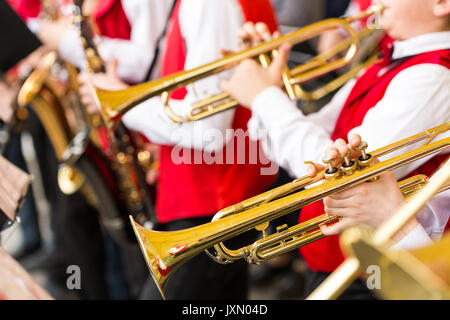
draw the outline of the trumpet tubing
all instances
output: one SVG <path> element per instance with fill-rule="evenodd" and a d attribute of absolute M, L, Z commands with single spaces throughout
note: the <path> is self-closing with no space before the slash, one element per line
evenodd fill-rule
<path fill-rule="evenodd" d="M 274 235 L 268 236 L 264 234 L 269 222 L 273 220 L 333 194 L 377 177 L 384 172 L 393 170 L 427 156 L 435 154 L 446 149 L 450 146 L 450 138 L 444 138 L 438 141 L 430 143 L 436 136 L 450 130 L 450 122 L 442 125 L 372 152 L 369 158 L 379 157 L 421 141 L 426 140 L 425 144 L 412 150 L 375 164 L 367 165 L 367 158 L 360 157 L 358 161 L 362 164 L 360 168 L 348 175 L 344 174 L 334 179 L 326 180 L 321 184 L 298 192 L 298 190 L 322 179 L 327 173 L 321 172 L 315 178 L 305 177 L 298 179 L 291 183 L 222 210 L 214 217 L 212 222 L 188 229 L 174 232 L 160 232 L 148 230 L 131 220 L 137 238 L 152 276 L 162 295 L 166 283 L 172 272 L 188 259 L 206 249 L 212 247 L 216 248 L 216 256 L 211 255 L 217 262 L 226 263 L 242 258 L 250 262 L 260 263 L 264 260 L 317 240 L 323 236 L 318 228 L 320 224 L 328 224 L 336 222 L 336 217 L 324 215 L 290 228 L 282 225 Z M 263 237 L 252 245 L 236 250 L 229 250 L 223 246 L 222 242 L 254 228 L 263 232 Z M 400 186 L 406 196 L 413 194 L 427 182 L 426 177 L 421 176 L 401 182 Z"/>
<path fill-rule="evenodd" d="M 215 245 L 214 248 L 221 258 L 225 258 L 228 262 L 243 258 L 250 263 L 255 263 L 259 264 L 265 261 L 326 237 L 320 230 L 320 225 L 330 225 L 340 220 L 335 216 L 331 216 L 324 214 L 289 228 L 285 225 L 279 226 L 274 234 L 266 236 L 241 250 L 232 250 L 228 249 L 221 243 Z M 399 187 L 406 201 L 423 188 L 428 183 L 428 177 L 424 175 L 417 175 L 399 182 Z"/>
<path fill-rule="evenodd" d="M 387 275 L 381 284 L 382 290 L 378 293 L 389 299 L 448 299 L 450 295 L 449 284 L 450 257 L 448 249 L 450 242 L 450 235 L 445 236 L 441 241 L 431 245 L 411 251 L 390 250 L 392 237 L 404 227 L 425 205 L 433 196 L 450 187 L 450 162 L 448 162 L 436 172 L 428 185 L 404 206 L 399 209 L 391 218 L 387 220 L 373 233 L 361 227 L 355 227 L 345 231 L 340 238 L 340 243 L 348 255 L 345 261 L 305 299 L 310 300 L 337 299 L 353 281 L 371 265 L 380 265 L 382 274 Z"/>
<path fill-rule="evenodd" d="M 242 61 L 249 58 L 258 59 L 263 66 L 269 65 L 271 56 L 276 55 L 277 50 L 282 44 L 287 42 L 293 45 L 306 41 L 318 36 L 325 31 L 342 28 L 349 34 L 349 39 L 345 41 L 345 47 L 340 46 L 333 50 L 333 54 L 340 53 L 347 49 L 343 57 L 330 61 L 330 56 L 324 55 L 292 70 L 286 69 L 283 75 L 283 80 L 286 91 L 291 98 L 298 98 L 306 95 L 299 85 L 305 82 L 321 76 L 344 66 L 351 62 L 358 51 L 360 36 L 350 24 L 354 21 L 380 13 L 383 9 L 382 4 L 377 4 L 357 16 L 339 19 L 335 18 L 324 20 L 305 27 L 267 42 L 262 43 L 246 50 L 228 55 L 219 60 L 188 71 L 182 71 L 166 77 L 134 86 L 124 90 L 116 91 L 107 91 L 96 88 L 97 101 L 106 122 L 113 125 L 115 120 L 135 106 L 146 100 L 161 94 L 167 115 L 176 123 L 199 120 L 212 115 L 239 106 L 238 102 L 225 93 L 209 96 L 193 105 L 187 116 L 181 117 L 173 112 L 169 104 L 170 91 L 192 84 L 197 81 L 231 68 L 235 66 Z"/>

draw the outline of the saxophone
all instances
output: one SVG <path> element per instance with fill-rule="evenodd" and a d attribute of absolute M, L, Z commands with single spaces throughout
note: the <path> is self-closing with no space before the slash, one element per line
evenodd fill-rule
<path fill-rule="evenodd" d="M 86 110 L 84 110 L 91 131 L 98 134 L 99 130 L 107 136 L 107 146 L 103 148 L 105 157 L 108 159 L 109 165 L 115 175 L 120 199 L 122 201 L 127 212 L 138 219 L 151 228 L 154 228 L 157 222 L 150 190 L 145 180 L 145 172 L 154 165 L 151 153 L 142 147 L 142 142 L 138 140 L 138 136 L 131 132 L 121 123 L 114 129 L 109 128 L 103 121 L 100 114 L 91 114 Z M 90 16 L 82 14 L 83 0 L 74 0 L 73 22 L 79 32 L 85 54 L 87 67 L 88 71 L 92 73 L 105 72 L 105 65 L 98 52 L 94 39 L 96 33 L 94 22 Z"/>
<path fill-rule="evenodd" d="M 151 228 L 156 222 L 150 190 L 145 181 L 144 170 L 146 165 L 151 166 L 151 158 L 147 151 L 141 149 L 123 125 L 113 132 L 103 125 L 101 117 L 89 114 L 81 102 L 78 92 L 78 70 L 72 65 L 59 59 L 56 52 L 52 51 L 45 55 L 31 73 L 25 79 L 18 93 L 18 110 L 26 110 L 27 105 L 36 113 L 48 136 L 59 164 L 58 173 L 58 184 L 61 191 L 66 194 L 72 194 L 79 191 L 98 212 L 103 226 L 117 242 L 124 246 L 135 245 L 132 230 L 128 222 L 127 215 L 129 214 Z M 85 43 L 84 47 L 89 57 L 92 51 L 98 56 L 92 37 L 89 18 L 81 15 L 80 6 L 72 6 L 74 21 Z M 109 148 L 103 149 L 100 138 L 100 132 L 108 133 Z M 98 73 L 104 69 L 104 63 L 94 64 L 92 59 L 88 59 L 90 67 Z M 42 16 L 51 19 L 54 15 L 49 13 L 47 8 Z"/>

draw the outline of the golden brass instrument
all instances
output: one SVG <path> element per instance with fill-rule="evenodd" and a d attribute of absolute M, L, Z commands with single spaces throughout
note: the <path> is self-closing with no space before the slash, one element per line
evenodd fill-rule
<path fill-rule="evenodd" d="M 78 95 L 77 68 L 60 60 L 55 52 L 49 52 L 23 83 L 18 95 L 19 109 L 28 106 L 35 111 L 49 138 L 59 164 L 58 171 L 58 183 L 60 190 L 66 194 L 72 194 L 80 190 L 88 203 L 98 211 L 102 224 L 120 245 L 135 245 L 132 228 L 128 224 L 127 214 L 133 214 L 135 218 L 145 224 L 154 223 L 151 196 L 143 174 L 139 174 L 141 167 L 149 162 L 147 151 L 139 149 L 127 132 L 116 133 L 107 150 L 102 149 L 97 129 L 102 126 L 102 119 L 96 122 L 85 110 Z M 80 10 L 75 12 L 74 19 L 79 25 L 81 34 L 89 52 L 94 52 L 89 38 L 89 30 L 85 29 L 88 25 L 82 24 L 86 21 Z M 63 76 L 68 74 L 70 77 L 61 77 L 53 71 L 62 71 Z M 88 59 L 91 68 L 92 59 Z M 92 71 L 98 71 L 97 67 Z"/>
<path fill-rule="evenodd" d="M 324 170 L 312 178 L 307 176 L 224 209 L 216 214 L 212 222 L 189 229 L 172 232 L 157 232 L 148 230 L 131 220 L 137 238 L 151 274 L 162 295 L 166 283 L 172 272 L 188 259 L 204 250 L 214 246 L 217 255 L 208 254 L 218 262 L 227 263 L 242 258 L 253 263 L 257 263 L 320 239 L 324 236 L 318 228 L 320 224 L 330 224 L 336 221 L 336 217 L 324 215 L 290 228 L 283 226 L 279 228 L 277 233 L 267 236 L 265 231 L 270 221 L 338 192 L 374 178 L 387 171 L 392 170 L 422 158 L 447 149 L 450 145 L 450 137 L 432 143 L 435 137 L 450 130 L 450 121 L 442 125 L 397 142 L 368 154 L 363 150 L 362 155 L 356 162 L 350 165 L 351 171 L 347 165 Z M 254 228 L 263 232 L 263 238 L 252 245 L 236 250 L 228 250 L 221 242 Z M 412 150 L 372 165 L 372 160 L 425 140 L 423 145 Z M 420 177 L 417 181 L 405 181 L 402 186 L 404 195 L 409 196 L 419 189 L 427 181 Z M 302 191 L 296 192 L 300 189 L 324 179 L 327 180 L 321 184 Z"/>
<path fill-rule="evenodd" d="M 117 186 L 127 211 L 144 223 L 149 224 L 156 225 L 157 221 L 149 189 L 145 179 L 145 173 L 152 164 L 153 158 L 149 151 L 143 148 L 133 134 L 127 130 L 125 126 L 120 123 L 115 130 L 110 130 L 100 117 L 98 126 L 92 126 L 92 121 L 88 121 L 94 133 L 97 129 L 105 129 L 108 135 L 109 150 L 105 152 L 106 156 L 110 161 L 110 166 L 113 170 L 117 178 Z M 87 69 L 91 72 L 95 73 L 104 72 L 106 68 L 103 60 L 98 53 L 97 47 L 94 41 L 94 37 L 97 33 L 95 29 L 96 27 L 91 16 L 83 15 L 82 10 L 84 0 L 75 0 L 74 24 L 79 32 L 87 63 Z M 85 109 L 85 114 L 89 120 L 98 115 L 91 114 Z"/>
<path fill-rule="evenodd" d="M 372 48 L 367 56 L 358 61 L 351 63 L 347 66 L 347 70 L 334 79 L 319 87 L 309 92 L 300 85 L 294 86 L 295 93 L 290 95 L 290 99 L 299 99 L 303 101 L 316 101 L 321 99 L 343 86 L 346 83 L 357 76 L 359 72 L 367 68 L 379 59 L 379 52 L 378 48 Z M 296 67 L 296 72 L 301 73 L 304 66 L 308 67 L 315 64 L 318 66 L 327 64 L 332 58 L 337 56 L 349 48 L 353 40 L 350 38 L 342 41 L 328 51 L 318 55 L 304 65 Z M 367 27 L 358 32 L 358 38 L 361 40 L 371 37 L 373 37 L 376 30 Z M 376 34 L 377 42 L 378 43 L 383 32 Z"/>
<path fill-rule="evenodd" d="M 73 166 L 68 164 L 66 160 L 67 156 L 67 150 L 71 149 L 71 143 L 74 139 L 79 140 L 76 136 L 76 129 L 69 124 L 67 112 L 70 108 L 70 101 L 66 101 L 65 96 L 69 92 L 57 92 L 57 87 L 62 85 L 58 81 L 48 81 L 52 76 L 52 68 L 60 63 L 56 51 L 51 51 L 43 56 L 40 62 L 26 79 L 20 88 L 17 99 L 19 110 L 25 110 L 28 104 L 35 111 L 45 129 L 54 149 L 56 157 L 61 164 L 58 173 L 58 184 L 61 191 L 66 194 L 72 194 L 80 190 L 84 184 L 85 180 L 81 173 Z M 42 20 L 56 21 L 62 16 L 57 2 L 53 0 L 41 0 L 41 11 L 39 15 Z"/>
<path fill-rule="evenodd" d="M 349 35 L 348 39 L 330 52 L 319 56 L 306 63 L 291 70 L 286 68 L 283 74 L 283 80 L 286 92 L 293 99 L 304 97 L 313 97 L 314 93 L 306 93 L 299 85 L 338 69 L 350 63 L 358 51 L 360 36 L 351 25 L 352 22 L 381 13 L 383 9 L 381 3 L 371 7 L 366 11 L 356 16 L 341 19 L 335 18 L 318 22 L 273 40 L 262 43 L 246 50 L 228 55 L 219 60 L 192 70 L 179 72 L 163 78 L 133 86 L 127 89 L 118 91 L 108 91 L 96 89 L 100 109 L 104 119 L 108 123 L 122 115 L 138 104 L 154 96 L 161 95 L 165 110 L 169 117 L 176 123 L 198 120 L 240 105 L 226 93 L 222 93 L 206 97 L 202 100 L 192 105 L 191 110 L 187 116 L 183 118 L 174 113 L 170 107 L 169 103 L 170 91 L 192 84 L 196 81 L 234 67 L 243 60 L 250 58 L 257 58 L 262 65 L 266 67 L 270 62 L 270 55 L 275 55 L 278 48 L 284 43 L 297 44 L 313 38 L 328 30 L 343 28 Z M 329 60 L 339 53 L 344 53 L 342 57 L 333 60 Z M 324 90 L 330 90 L 338 84 L 336 83 Z M 323 95 L 323 89 L 319 95 Z"/>
<path fill-rule="evenodd" d="M 52 144 L 57 159 L 63 164 L 65 155 L 75 135 L 68 121 L 66 114 L 67 107 L 62 96 L 55 89 L 55 83 L 49 80 L 52 68 L 58 60 L 56 52 L 53 51 L 46 54 L 25 81 L 19 91 L 17 100 L 19 109 L 24 109 L 29 104 L 39 118 Z M 66 194 L 70 194 L 79 190 L 84 183 L 84 179 L 80 173 L 72 166 L 66 165 L 62 165 L 61 169 L 58 173 L 58 181 L 60 189 Z"/>
<path fill-rule="evenodd" d="M 17 101 L 20 108 L 25 108 L 29 103 L 37 114 L 45 128 L 55 151 L 56 156 L 58 160 L 62 160 L 64 152 L 67 148 L 70 140 L 74 135 L 70 128 L 64 113 L 64 107 L 62 106 L 60 97 L 47 82 L 51 72 L 51 69 L 57 60 L 57 54 L 52 51 L 45 55 L 34 70 L 25 81 L 19 91 Z"/>
<path fill-rule="evenodd" d="M 347 256 L 346 260 L 306 299 L 311 300 L 336 299 L 358 276 L 366 271 L 369 266 L 376 266 L 380 268 L 381 277 L 378 290 L 374 290 L 383 297 L 389 299 L 450 299 L 450 234 L 444 235 L 443 239 L 431 245 L 410 251 L 390 250 L 391 238 L 406 225 L 435 194 L 450 187 L 450 164 L 448 160 L 445 165 L 433 175 L 431 182 L 412 199 L 395 213 L 392 217 L 379 227 L 374 233 L 361 227 L 355 227 L 345 231 L 340 239 L 342 247 Z"/>
<path fill-rule="evenodd" d="M 73 143 L 78 133 L 70 125 L 68 121 L 68 113 L 76 104 L 70 104 L 67 93 L 68 86 L 63 83 L 52 74 L 51 70 L 58 62 L 56 53 L 51 52 L 49 57 L 44 58 L 25 81 L 19 92 L 18 98 L 19 108 L 24 108 L 28 106 L 34 111 L 48 136 L 58 162 L 57 179 L 60 190 L 66 194 L 71 194 L 80 191 L 88 203 L 98 210 L 102 223 L 116 241 L 121 244 L 131 244 L 132 234 L 127 226 L 120 205 L 120 201 L 115 195 L 115 185 L 110 184 L 109 181 L 114 181 L 114 177 L 110 173 L 110 168 L 98 149 L 92 144 L 88 145 L 86 149 L 78 149 L 73 147 L 78 143 Z M 74 153 L 75 157 L 66 157 L 70 153 Z M 65 90 L 56 90 L 59 85 Z"/>

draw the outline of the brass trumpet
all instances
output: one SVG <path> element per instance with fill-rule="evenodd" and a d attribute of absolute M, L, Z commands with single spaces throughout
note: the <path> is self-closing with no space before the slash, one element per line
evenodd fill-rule
<path fill-rule="evenodd" d="M 166 283 L 172 272 L 190 258 L 213 246 L 216 251 L 215 255 L 205 251 L 218 263 L 228 263 L 241 258 L 251 263 L 259 263 L 325 237 L 318 228 L 320 224 L 330 224 L 336 222 L 337 218 L 333 216 L 323 215 L 292 227 L 282 226 L 272 235 L 267 235 L 265 231 L 270 221 L 338 192 L 374 178 L 386 172 L 447 149 L 450 145 L 450 137 L 431 143 L 435 137 L 450 130 L 450 121 L 442 125 L 384 147 L 368 154 L 363 150 L 362 155 L 356 162 L 351 171 L 342 166 L 322 171 L 314 177 L 302 177 L 292 182 L 224 209 L 216 214 L 212 222 L 188 229 L 172 232 L 159 232 L 148 230 L 138 224 L 130 217 L 135 233 L 151 274 L 162 295 Z M 225 247 L 222 242 L 254 228 L 263 232 L 263 238 L 248 246 L 237 250 L 231 250 Z M 417 176 L 411 179 L 400 182 L 403 195 L 407 198 L 419 190 L 428 180 L 423 176 Z M 412 150 L 375 164 L 371 160 L 425 140 L 423 145 Z M 302 191 L 298 190 L 325 179 L 324 183 Z"/>
<path fill-rule="evenodd" d="M 380 266 L 383 276 L 381 280 L 381 289 L 376 291 L 384 298 L 399 300 L 400 299 L 450 299 L 450 283 L 449 279 L 450 269 L 450 234 L 443 235 L 442 240 L 428 246 L 410 251 L 402 251 L 390 249 L 392 237 L 406 225 L 425 205 L 434 195 L 450 187 L 450 162 L 448 162 L 443 167 L 433 174 L 433 178 L 429 184 L 404 206 L 399 209 L 393 216 L 373 232 L 360 226 L 351 228 L 345 231 L 340 238 L 340 244 L 347 256 L 346 260 L 308 296 L 306 300 L 322 300 L 337 299 L 348 286 L 371 265 Z"/>
<path fill-rule="evenodd" d="M 290 70 L 286 67 L 283 76 L 284 87 L 291 99 L 306 98 L 315 98 L 335 89 L 339 84 L 335 82 L 317 94 L 307 92 L 300 87 L 301 84 L 343 67 L 350 63 L 358 52 L 360 37 L 367 33 L 360 34 L 351 26 L 352 22 L 368 17 L 380 14 L 383 9 L 382 4 L 378 4 L 353 17 L 329 19 L 315 23 L 270 41 L 262 43 L 246 50 L 229 55 L 219 60 L 192 70 L 179 72 L 163 78 L 133 86 L 127 89 L 118 91 L 107 91 L 96 88 L 96 92 L 100 109 L 105 121 L 109 123 L 122 115 L 138 104 L 157 95 L 161 96 L 167 114 L 176 123 L 199 120 L 217 113 L 236 107 L 240 104 L 226 93 L 221 93 L 207 97 L 191 106 L 189 114 L 185 117 L 181 117 L 173 112 L 169 104 L 170 91 L 192 84 L 199 80 L 231 68 L 235 66 L 242 61 L 249 58 L 256 58 L 265 67 L 269 66 L 271 57 L 276 55 L 276 50 L 281 44 L 288 42 L 294 45 L 314 38 L 326 31 L 339 28 L 344 29 L 349 35 L 348 39 L 334 48 L 330 52 L 314 57 L 311 61 Z M 342 57 L 335 60 L 330 59 L 340 53 L 344 53 Z"/>

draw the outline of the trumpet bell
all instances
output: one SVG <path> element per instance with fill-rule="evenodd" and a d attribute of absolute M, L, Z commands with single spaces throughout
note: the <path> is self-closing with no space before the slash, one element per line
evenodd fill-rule
<path fill-rule="evenodd" d="M 450 128 L 450 123 L 446 123 L 374 151 L 367 155 L 370 159 L 377 158 L 424 140 L 427 142 L 422 146 L 391 158 L 368 166 L 362 166 L 349 175 L 342 175 L 336 179 L 327 179 L 321 184 L 299 191 L 300 187 L 308 186 L 323 179 L 324 170 L 316 176 L 321 178 L 302 177 L 293 182 L 249 199 L 218 212 L 212 222 L 179 231 L 161 232 L 149 230 L 139 225 L 130 217 L 131 223 L 150 272 L 160 292 L 164 298 L 164 289 L 171 274 L 186 261 L 200 252 L 212 247 L 216 250 L 216 256 L 206 251 L 216 262 L 227 263 L 243 258 L 250 263 L 259 263 L 278 255 L 320 239 L 324 236 L 319 229 L 321 224 L 330 224 L 336 222 L 336 217 L 324 215 L 290 228 L 285 227 L 277 228 L 277 233 L 267 236 L 265 230 L 271 221 L 328 196 L 377 177 L 381 174 L 417 160 L 440 152 L 450 147 L 450 138 L 444 138 L 438 141 L 430 143 L 437 135 L 447 132 Z M 221 244 L 225 241 L 253 229 L 263 231 L 263 238 L 248 246 L 235 250 L 228 250 Z M 419 175 L 400 182 L 399 186 L 405 198 L 409 198 L 429 182 L 426 176 Z M 366 159 L 360 157 L 358 161 L 365 163 Z"/>
<path fill-rule="evenodd" d="M 149 230 L 138 224 L 130 214 L 130 220 L 142 252 L 153 280 L 162 296 L 165 300 L 164 290 L 168 280 L 172 274 L 182 263 L 185 259 L 186 255 L 191 256 L 204 249 L 192 250 L 185 250 L 190 246 L 186 245 L 179 245 L 185 242 L 189 233 L 183 230 L 171 232 L 168 233 Z"/>
<path fill-rule="evenodd" d="M 165 299 L 164 290 L 168 277 L 171 268 L 167 269 L 166 265 L 163 270 L 159 267 L 157 263 L 154 263 L 159 255 L 154 245 L 148 240 L 154 238 L 151 234 L 157 232 L 155 231 L 148 230 L 137 223 L 135 221 L 131 215 L 129 217 L 141 250 L 147 264 L 148 268 L 156 286 L 164 299 Z"/>

